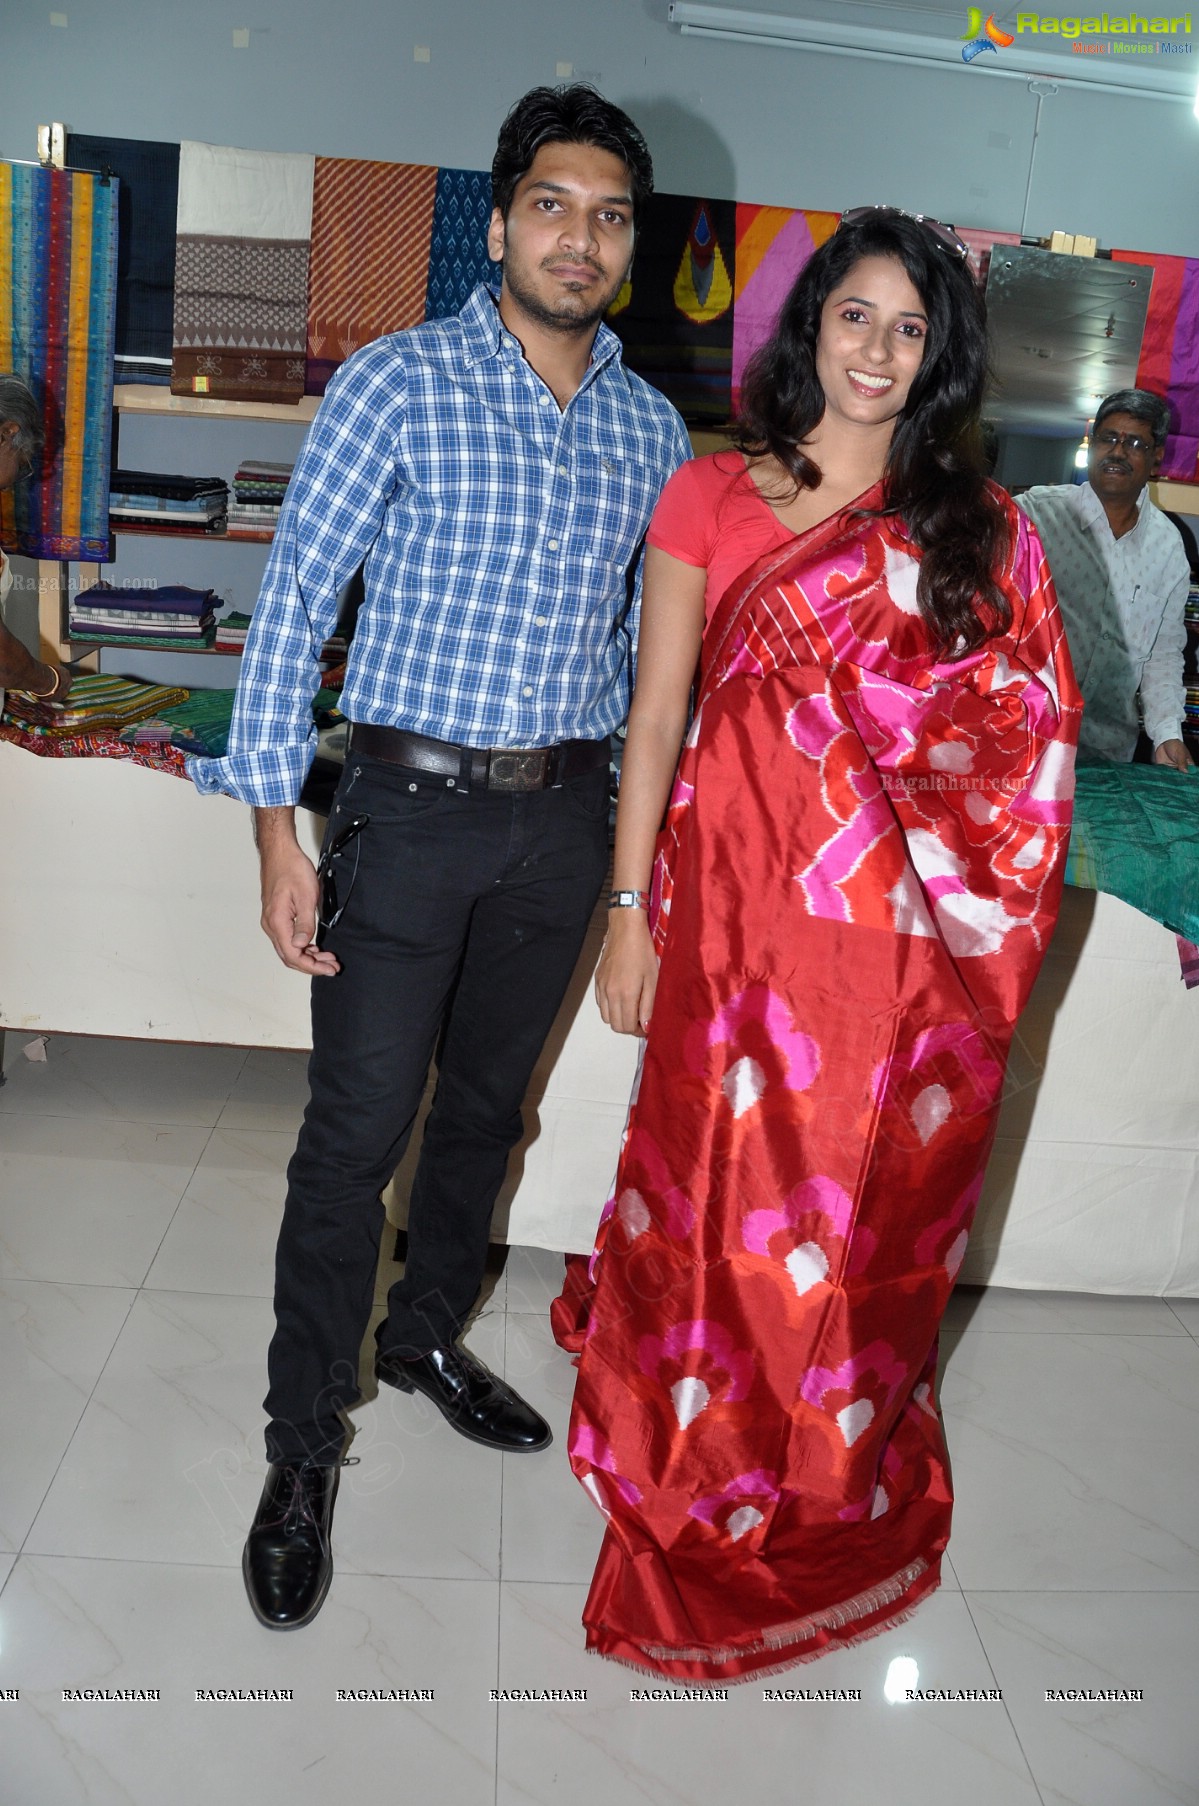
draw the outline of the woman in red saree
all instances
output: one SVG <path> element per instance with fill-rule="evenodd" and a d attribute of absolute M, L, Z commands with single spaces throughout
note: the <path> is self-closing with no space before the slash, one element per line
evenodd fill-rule
<path fill-rule="evenodd" d="M 951 233 L 891 209 L 860 209 L 807 264 L 746 384 L 740 451 L 694 462 L 671 479 L 650 532 L 638 681 L 624 762 L 611 927 L 596 982 L 603 1013 L 617 1030 L 648 1034 L 614 1191 L 585 1282 L 575 1269 L 552 1315 L 560 1342 L 580 1355 L 568 1450 L 574 1471 L 608 1521 L 584 1617 L 590 1649 L 670 1677 L 728 1681 L 786 1666 L 889 1628 L 937 1586 L 953 1502 L 934 1387 L 938 1329 L 963 1253 L 991 1144 L 1011 1033 L 1050 940 L 1062 887 L 1079 704 L 1050 580 L 1036 535 L 1004 494 L 984 480 L 974 450 L 987 358 L 982 302 Z M 701 632 L 694 719 L 678 759 Z"/>

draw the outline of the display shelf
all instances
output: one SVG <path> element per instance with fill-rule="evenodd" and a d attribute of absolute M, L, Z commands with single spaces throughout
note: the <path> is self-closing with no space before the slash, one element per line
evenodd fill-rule
<path fill-rule="evenodd" d="M 177 396 L 164 386 L 128 384 L 115 384 L 113 391 L 113 407 L 120 413 L 148 415 L 169 415 L 210 419 L 285 422 L 308 424 L 313 420 L 322 398 L 317 396 L 304 396 L 296 404 L 230 401 L 200 396 Z"/>
<path fill-rule="evenodd" d="M 85 636 L 69 635 L 67 643 L 70 647 L 88 647 L 97 653 L 121 651 L 161 653 L 169 655 L 184 654 L 193 656 L 205 654 L 239 658 L 244 648 L 229 648 L 214 646 L 196 646 L 185 643 L 171 646 L 138 642 L 117 642 L 110 640 L 98 641 Z"/>
<path fill-rule="evenodd" d="M 274 533 L 254 534 L 243 533 L 231 534 L 227 531 L 214 532 L 184 529 L 165 529 L 160 526 L 134 524 L 114 521 L 109 524 L 112 534 L 128 534 L 177 540 L 249 544 L 272 544 Z"/>
<path fill-rule="evenodd" d="M 1149 491 L 1152 500 L 1159 508 L 1185 515 L 1199 516 L 1199 483 L 1185 483 L 1171 480 L 1165 481 L 1150 482 Z"/>

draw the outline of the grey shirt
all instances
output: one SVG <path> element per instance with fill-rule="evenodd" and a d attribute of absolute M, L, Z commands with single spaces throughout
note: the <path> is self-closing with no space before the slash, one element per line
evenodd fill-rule
<path fill-rule="evenodd" d="M 1139 733 L 1136 700 L 1139 692 L 1145 730 L 1155 747 L 1181 737 L 1184 709 L 1183 658 L 1186 640 L 1184 612 L 1189 585 L 1189 567 L 1178 530 L 1142 491 L 1135 527 L 1119 539 L 1113 534 L 1102 503 L 1089 484 L 1034 487 L 1015 499 L 1042 538 L 1065 624 L 1068 645 L 1084 701 L 1079 747 L 1081 755 L 1121 761 L 1131 760 Z"/>

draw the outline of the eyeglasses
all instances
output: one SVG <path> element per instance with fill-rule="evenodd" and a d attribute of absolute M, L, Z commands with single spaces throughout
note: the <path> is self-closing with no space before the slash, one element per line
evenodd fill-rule
<path fill-rule="evenodd" d="M 1115 449 L 1125 444 L 1131 452 L 1143 455 L 1149 453 L 1153 448 L 1153 441 L 1136 434 L 1124 433 L 1109 429 L 1104 429 L 1093 436 L 1092 444 L 1105 450 Z"/>
<path fill-rule="evenodd" d="M 951 227 L 929 216 L 888 205 L 879 204 L 851 209 L 842 214 L 839 222 L 841 226 L 858 223 L 874 215 L 885 214 L 896 215 L 922 225 L 936 238 L 939 244 L 953 255 L 964 260 L 969 257 L 969 248 Z"/>
<path fill-rule="evenodd" d="M 318 948 L 323 947 L 325 935 L 337 926 L 346 908 L 356 878 L 360 853 L 360 835 L 364 827 L 369 824 L 370 815 L 355 815 L 345 827 L 335 836 L 322 853 L 316 871 L 320 892 L 320 898 L 316 942 Z M 354 845 L 354 865 L 344 897 L 339 904 L 334 862 L 342 856 L 352 841 Z"/>
<path fill-rule="evenodd" d="M 7 451 L 17 459 L 17 480 L 24 480 L 32 473 L 35 463 L 35 459 L 32 453 L 20 451 L 17 445 L 16 435 L 11 435 L 6 439 L 0 441 L 0 451 Z"/>

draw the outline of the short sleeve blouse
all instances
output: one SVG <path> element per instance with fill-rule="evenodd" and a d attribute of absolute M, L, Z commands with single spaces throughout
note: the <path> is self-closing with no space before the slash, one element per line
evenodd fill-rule
<path fill-rule="evenodd" d="M 649 543 L 683 562 L 706 569 L 705 624 L 732 583 L 766 553 L 794 537 L 764 499 L 739 452 L 725 450 L 689 461 L 675 472 L 664 487 L 646 534 Z"/>

